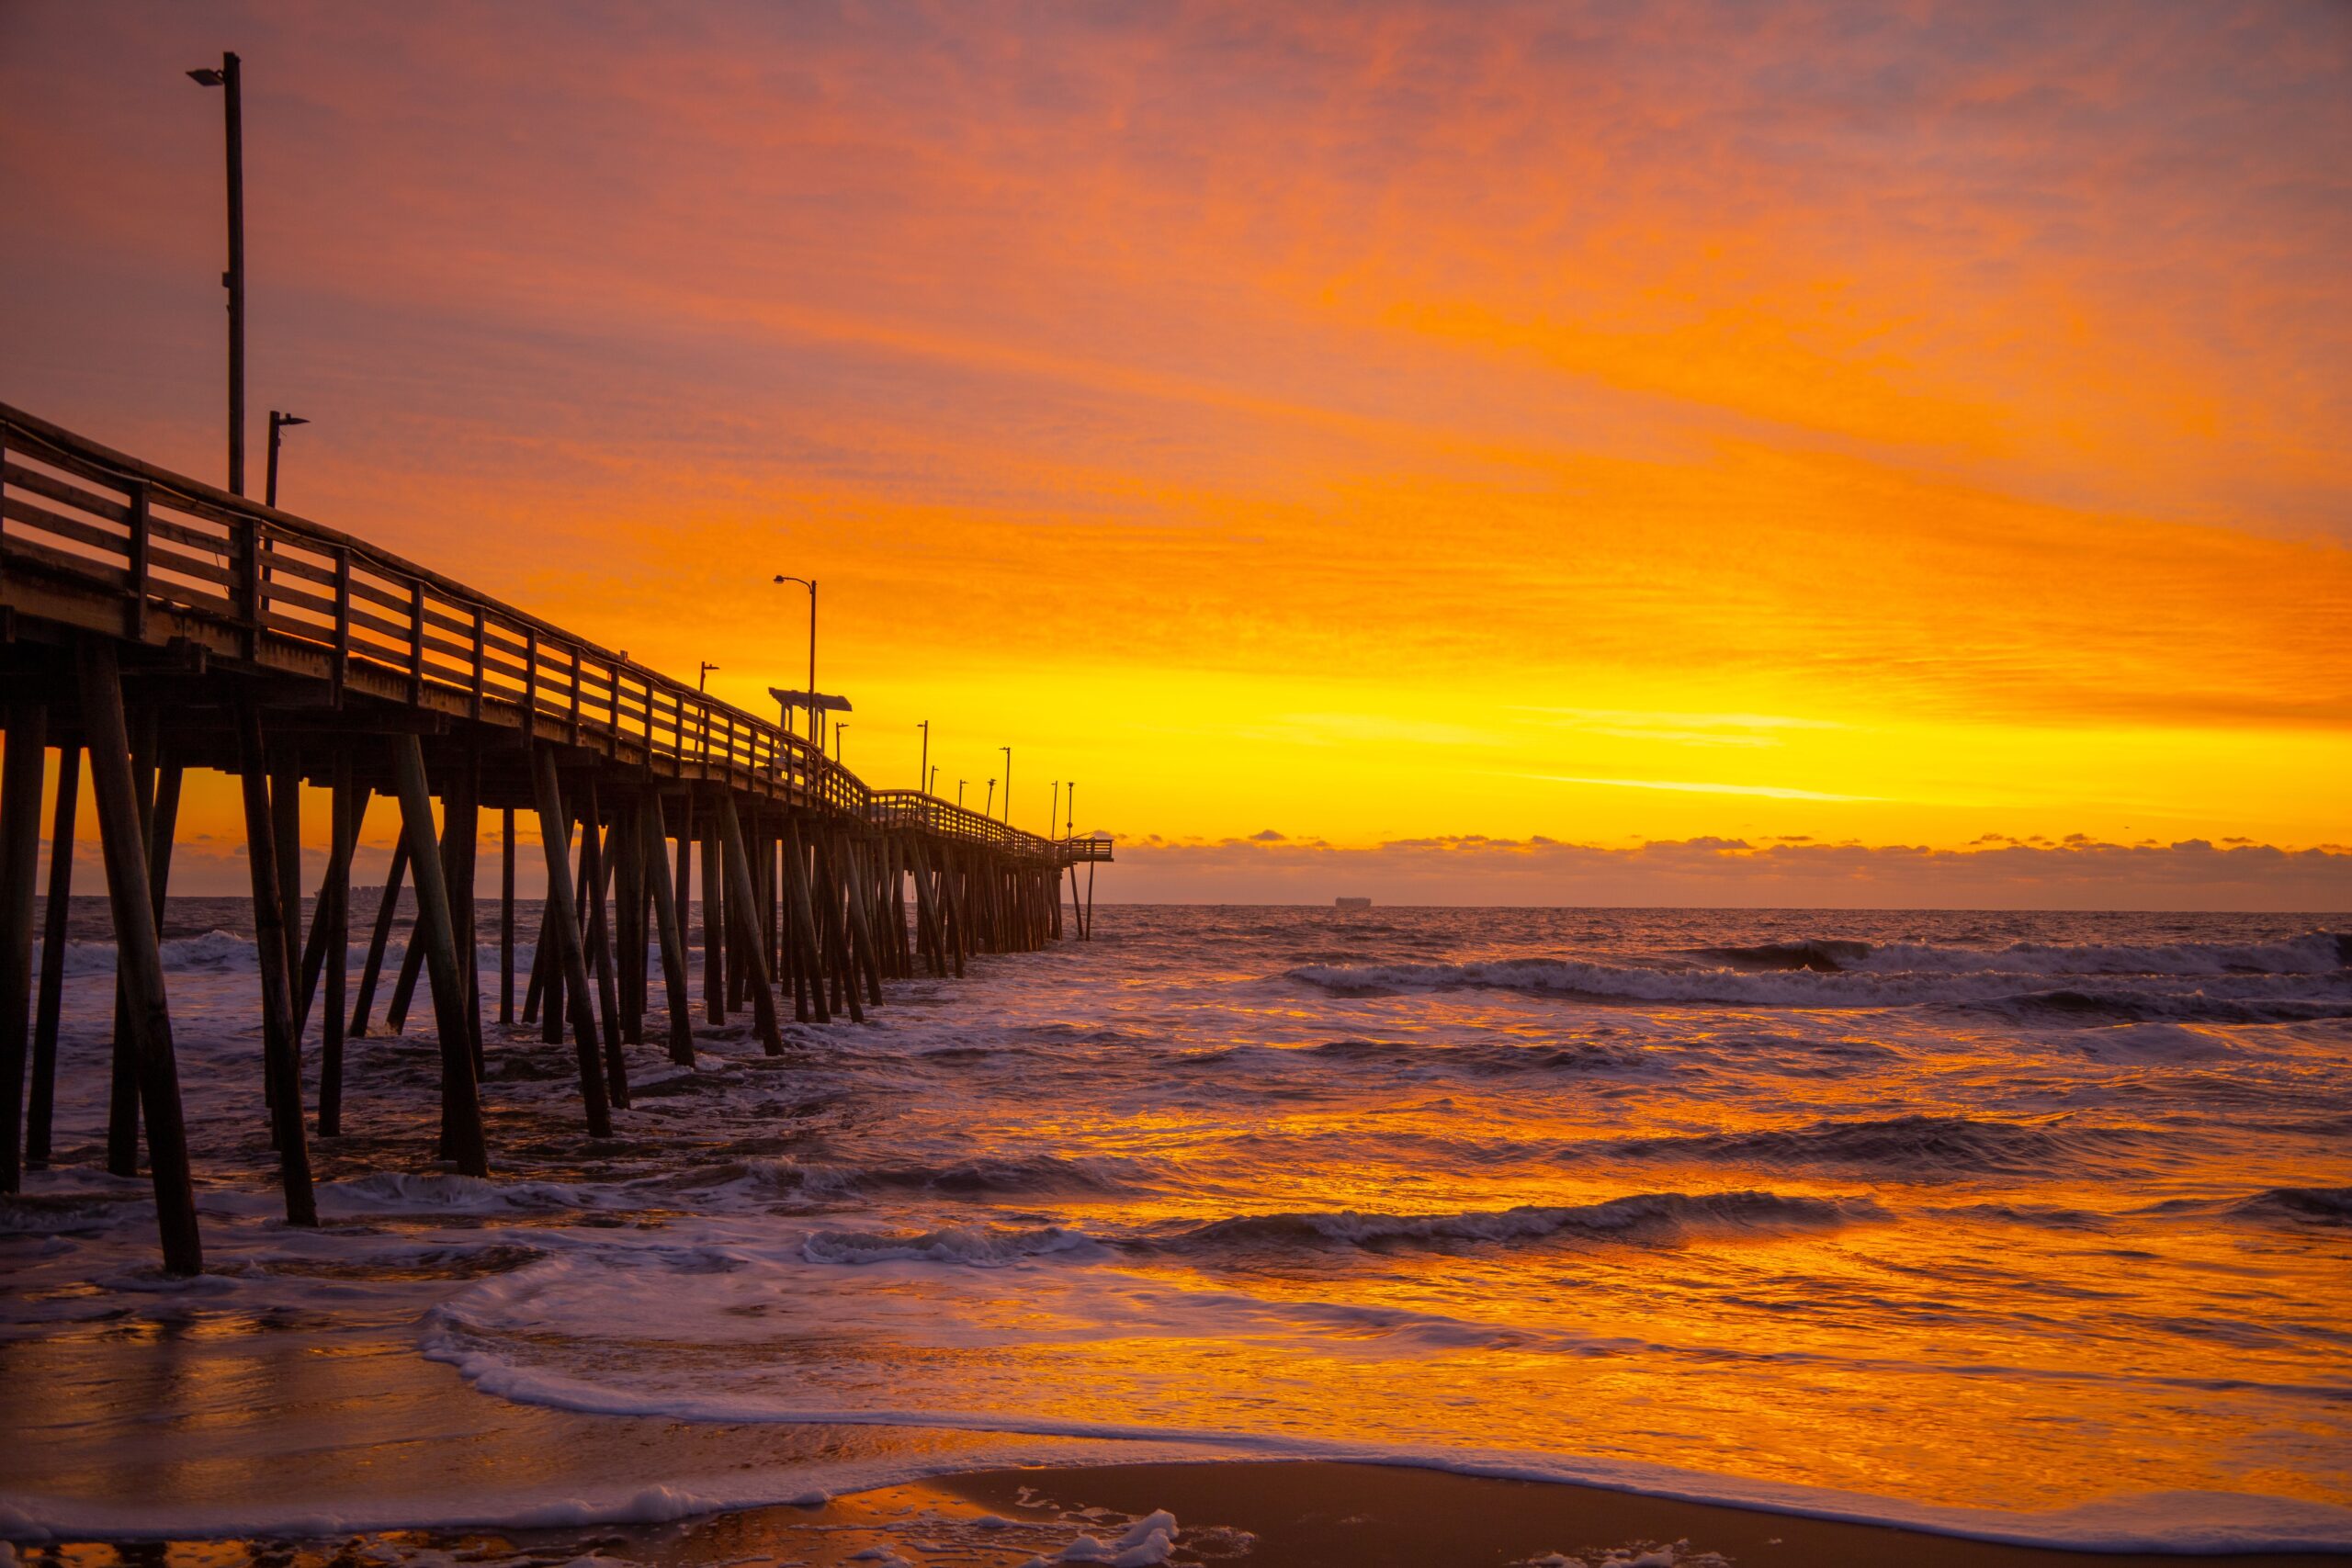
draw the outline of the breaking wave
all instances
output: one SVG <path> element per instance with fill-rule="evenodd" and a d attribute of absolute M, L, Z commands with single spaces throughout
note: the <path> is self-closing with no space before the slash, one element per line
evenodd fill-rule
<path fill-rule="evenodd" d="M 802 1242 L 801 1256 L 811 1264 L 864 1265 L 900 1261 L 931 1262 L 986 1268 L 1001 1267 L 1041 1256 L 1058 1254 L 1101 1254 L 1101 1244 L 1080 1233 L 1055 1225 L 1023 1229 L 973 1225 L 950 1227 L 917 1233 L 884 1233 L 842 1230 L 819 1231 Z"/>
<path fill-rule="evenodd" d="M 2321 1188 L 2293 1187 L 2269 1190 L 2240 1201 L 2230 1208 L 2233 1214 L 2256 1219 L 2282 1219 L 2302 1224 L 2352 1227 L 2352 1187 Z"/>
<path fill-rule="evenodd" d="M 1815 1198 L 1759 1191 L 1733 1191 L 1709 1194 L 1651 1193 L 1569 1207 L 1522 1205 L 1505 1210 L 1423 1214 L 1398 1214 L 1349 1211 L 1289 1213 L 1217 1220 L 1176 1233 L 1168 1241 L 1174 1246 L 1241 1245 L 1283 1247 L 1328 1245 L 1374 1247 L 1388 1244 L 1507 1243 L 1570 1235 L 1662 1242 L 1693 1232 L 1780 1233 L 1832 1230 L 1850 1224 L 1889 1221 L 1890 1213 L 1870 1198 Z"/>
<path fill-rule="evenodd" d="M 1826 1166 L 1865 1168 L 1909 1178 L 1968 1175 L 2037 1175 L 2064 1168 L 2106 1162 L 2151 1148 L 2159 1136 L 2139 1129 L 1980 1120 L 1962 1116 L 1909 1115 L 1858 1121 L 1826 1121 L 1798 1128 L 1614 1140 L 1590 1148 L 1611 1157 L 1775 1168 Z"/>
<path fill-rule="evenodd" d="M 1840 969 L 1797 964 L 1770 969 L 1655 967 L 1553 958 L 1516 958 L 1483 961 L 1298 966 L 1285 976 L 1337 995 L 1368 997 L 1480 988 L 1550 993 L 1618 1002 L 1845 1009 L 1948 1005 L 1989 1008 L 2016 1018 L 2030 1013 L 2090 1015 L 2108 1019 L 2236 1022 L 2270 1022 L 2352 1016 L 2352 988 L 2342 967 L 2129 973 L 2143 983 L 2019 990 L 2018 975 L 2063 973 L 2015 969 Z"/>
<path fill-rule="evenodd" d="M 1882 943 L 1835 938 L 1688 950 L 1694 955 L 1741 969 L 1780 971 L 2040 975 L 2043 976 L 2147 975 L 2194 976 L 2233 975 L 2317 975 L 2352 967 L 2352 934 L 2318 931 L 2295 939 L 2260 943 L 2185 942 L 2146 946 L 2121 944 L 2054 944 L 2021 942 L 1996 950 L 1900 942 Z"/>

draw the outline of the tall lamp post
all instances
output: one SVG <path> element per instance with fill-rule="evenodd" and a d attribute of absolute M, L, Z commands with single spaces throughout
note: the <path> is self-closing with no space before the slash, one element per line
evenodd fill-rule
<path fill-rule="evenodd" d="M 984 807 L 984 817 L 993 816 L 993 800 L 997 780 L 992 776 L 987 781 L 988 786 L 988 794 L 987 802 Z"/>
<path fill-rule="evenodd" d="M 928 781 L 926 792 L 935 796 L 937 793 L 937 780 L 938 769 L 937 765 L 930 765 L 928 772 Z"/>
<path fill-rule="evenodd" d="M 834 743 L 834 760 L 837 764 L 842 762 L 842 737 L 850 726 L 848 721 L 842 721 L 831 727 Z"/>
<path fill-rule="evenodd" d="M 269 419 L 266 477 L 266 503 L 275 509 L 277 503 L 281 431 L 284 427 L 311 423 L 308 419 L 272 409 L 269 412 Z"/>
<path fill-rule="evenodd" d="M 919 793 L 924 789 L 924 782 L 930 772 L 927 757 L 929 731 L 931 725 L 930 720 L 920 721 L 918 728 L 922 732 L 922 758 L 919 763 L 918 784 Z"/>
<path fill-rule="evenodd" d="M 957 782 L 958 790 L 957 804 L 959 808 L 963 808 L 965 802 L 965 793 L 967 781 L 960 778 Z"/>
<path fill-rule="evenodd" d="M 1054 830 L 1059 821 L 1059 803 L 1060 781 L 1053 781 L 1053 807 L 1049 816 L 1049 838 L 1054 836 Z"/>
<path fill-rule="evenodd" d="M 244 495 L 244 285 L 241 62 L 235 52 L 224 52 L 220 67 L 194 69 L 186 73 L 201 85 L 224 87 L 228 231 L 228 266 L 221 278 L 228 292 L 229 334 L 228 372 L 228 450 L 229 489 L 239 497 Z"/>
<path fill-rule="evenodd" d="M 1006 804 L 1003 820 L 1010 823 L 1010 782 L 1012 748 L 1008 745 L 1001 748 L 1005 757 L 1005 767 L 1004 775 Z"/>
<path fill-rule="evenodd" d="M 818 730 L 820 712 L 816 705 L 816 689 L 814 676 L 817 638 L 817 604 L 818 583 L 812 579 L 776 573 L 774 578 L 775 584 L 797 583 L 806 587 L 808 597 L 808 645 L 807 694 L 808 698 L 808 718 L 810 741 L 821 744 Z"/>

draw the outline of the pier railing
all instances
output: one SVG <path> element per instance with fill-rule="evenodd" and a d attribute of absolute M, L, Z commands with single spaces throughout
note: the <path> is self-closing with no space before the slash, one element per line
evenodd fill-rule
<path fill-rule="evenodd" d="M 680 776 L 718 779 L 876 826 L 911 826 L 1013 853 L 1060 858 L 1093 840 L 1054 841 L 915 791 L 875 791 L 806 739 L 512 605 L 358 538 L 140 460 L 0 403 L 0 577 L 54 578 L 111 599 L 120 624 L 91 627 L 139 642 L 193 641 L 211 652 L 326 677 L 339 695 L 347 685 L 424 710 L 526 728 L 535 737 L 598 750 Z"/>

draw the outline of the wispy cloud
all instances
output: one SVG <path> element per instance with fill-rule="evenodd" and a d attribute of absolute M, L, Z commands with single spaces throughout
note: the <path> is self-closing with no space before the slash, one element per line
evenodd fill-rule
<path fill-rule="evenodd" d="M 1456 835 L 1350 848 L 1319 843 L 1121 841 L 1107 886 L 1128 901 L 1322 903 L 1340 894 L 1370 896 L 1387 903 L 1717 907 L 2218 909 L 2324 912 L 2352 910 L 2352 851 L 2339 845 L 2292 851 L 2262 844 L 2215 845 L 2202 839 L 2125 846 L 2078 835 L 2056 843 L 1993 842 L 1959 850 L 1705 838 L 1613 846 Z"/>
<path fill-rule="evenodd" d="M 1762 797 L 1781 800 L 1852 803 L 1880 800 L 1883 797 L 1803 789 L 1786 786 L 1685 781 L 1671 781 L 1520 773 L 1513 776 L 1551 783 L 1678 793 Z"/>

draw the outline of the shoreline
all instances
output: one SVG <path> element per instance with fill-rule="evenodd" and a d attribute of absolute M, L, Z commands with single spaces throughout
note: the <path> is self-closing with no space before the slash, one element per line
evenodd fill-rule
<path fill-rule="evenodd" d="M 1501 1479 L 1407 1465 L 1312 1460 L 1180 1460 L 1134 1463 L 1017 1466 L 965 1471 L 825 1498 L 704 1513 L 660 1522 L 333 1531 L 305 1537 L 257 1532 L 146 1538 L 138 1545 L 93 1536 L 17 1544 L 15 1555 L 28 1568 L 110 1568 L 134 1553 L 144 1568 L 222 1568 L 259 1562 L 279 1568 L 448 1568 L 466 1562 L 491 1568 L 774 1568 L 936 1562 L 968 1568 L 1017 1568 L 1033 1563 L 1207 1564 L 1228 1562 L 1257 1568 L 1716 1568 L 1750 1564 L 1850 1568 L 1900 1562 L 1907 1568 L 2059 1568 L 2067 1562 L 2146 1568 L 2193 1562 L 2222 1568 L 2327 1568 L 2352 1559 L 2352 1546 L 2308 1550 L 2141 1551 L 2025 1545 L 1658 1496 L 1566 1482 Z"/>
<path fill-rule="evenodd" d="M 0 1377 L 35 1408 L 63 1417 L 90 1377 L 121 1377 L 126 1352 L 145 1364 L 139 1388 L 268 1388 L 275 1397 L 229 1411 L 172 1397 L 173 1415 L 85 1412 L 116 1433 L 106 1441 L 71 1418 L 17 1450 L 0 1491 L 0 1537 L 56 1568 L 107 1568 L 131 1541 L 183 1568 L 211 1564 L 203 1542 L 277 1542 L 300 1568 L 363 1568 L 333 1541 L 404 1542 L 400 1551 L 481 1552 L 571 1564 L 582 1541 L 623 1540 L 618 1556 L 667 1568 L 716 1568 L 724 1562 L 847 1562 L 823 1544 L 840 1537 L 884 1546 L 925 1515 L 1021 1517 L 1021 1490 L 1135 1517 L 1167 1507 L 1186 1529 L 1225 1527 L 1281 1545 L 1244 1559 L 1254 1563 L 1512 1562 L 1680 1540 L 1736 1561 L 1871 1562 L 1900 1554 L 1920 1565 L 2161 1562 L 2342 1562 L 2352 1557 L 2352 1512 L 2334 1504 L 2251 1494 L 2160 1495 L 2038 1513 L 1948 1507 L 1722 1475 L 1588 1462 L 1584 1476 L 1536 1473 L 1536 1459 L 1248 1451 L 1230 1442 L 1043 1433 L 899 1420 L 709 1421 L 666 1414 L 598 1414 L 490 1394 L 447 1362 L 417 1356 L 412 1322 L 392 1309 L 385 1321 L 317 1335 L 294 1327 L 120 1344 L 106 1334 L 0 1343 Z M 1324 1541 L 1341 1519 L 1381 1517 L 1401 1497 L 1419 1500 L 1372 1542 L 1412 1541 L 1419 1555 L 1367 1557 L 1365 1541 Z M 963 1561 L 994 1568 L 1030 1561 L 982 1529 Z M 1463 1559 L 1464 1529 L 1510 1526 Z M 1783 1555 L 1774 1541 L 1807 1543 L 1808 1559 Z"/>

